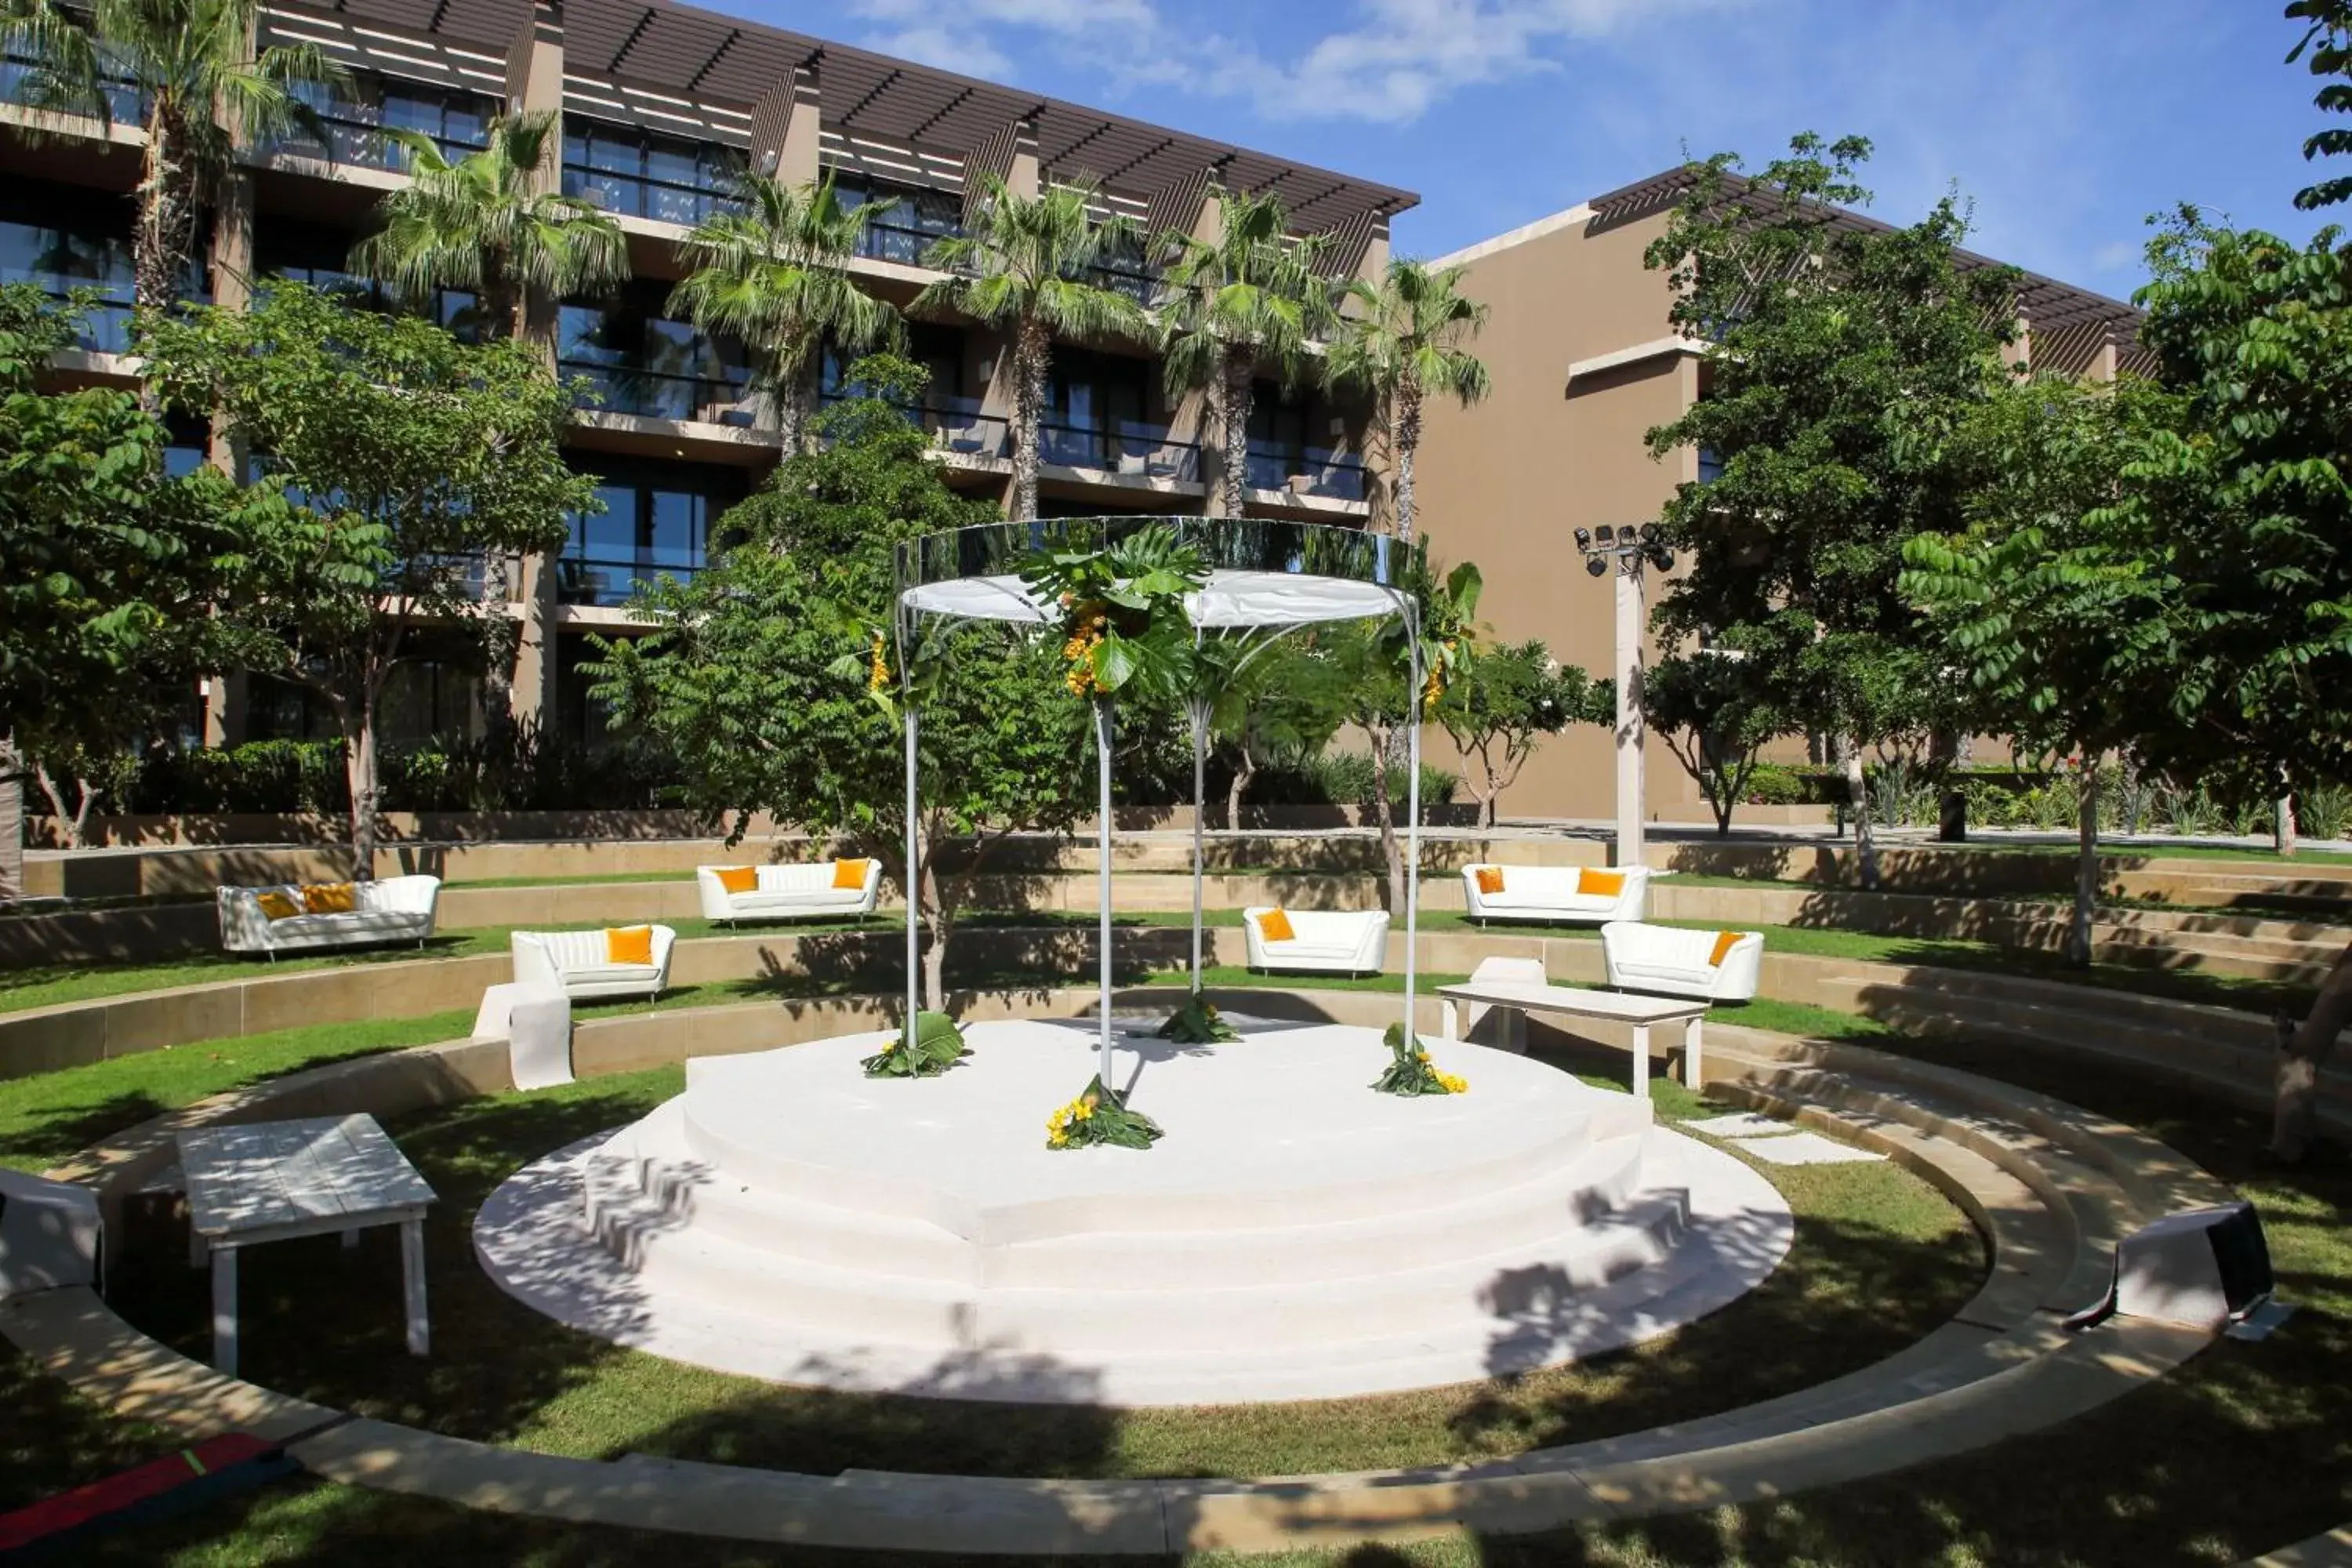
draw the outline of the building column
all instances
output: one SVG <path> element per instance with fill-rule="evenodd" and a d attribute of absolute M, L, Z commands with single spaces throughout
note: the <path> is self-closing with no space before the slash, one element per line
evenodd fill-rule
<path fill-rule="evenodd" d="M 821 176 L 821 97 L 818 73 L 813 66 L 795 67 L 787 79 L 776 83 L 754 108 L 751 132 L 753 167 L 779 184 L 793 186 L 814 184 Z"/>
<path fill-rule="evenodd" d="M 511 717 L 517 723 L 551 724 L 557 710 L 556 552 L 530 554 L 520 563 L 518 600 L 506 608 L 520 621 L 511 691 Z M 537 174 L 542 189 L 560 187 L 563 68 L 563 34 L 560 7 L 547 0 L 535 0 L 530 19 L 518 33 L 508 59 L 508 111 L 512 114 L 548 112 L 555 115 L 551 159 Z M 556 359 L 561 301 L 535 292 L 526 303 L 526 337 L 551 369 Z"/>

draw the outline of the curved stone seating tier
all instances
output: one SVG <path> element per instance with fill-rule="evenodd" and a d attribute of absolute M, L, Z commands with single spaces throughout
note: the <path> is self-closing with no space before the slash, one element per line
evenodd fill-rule
<path fill-rule="evenodd" d="M 1702 1510 L 1890 1472 L 2060 1423 L 2158 1377 L 2209 1342 L 2203 1333 L 2120 1319 L 2077 1336 L 2058 1328 L 2059 1314 L 2095 1295 L 2116 1237 L 2163 1211 L 2220 1201 L 2221 1186 L 2169 1148 L 2106 1119 L 1971 1075 L 1844 1046 L 1719 1026 L 1710 1041 L 1708 1089 L 1833 1130 L 1911 1164 L 1964 1205 L 1986 1232 L 1993 1265 L 1985 1286 L 1950 1323 L 1893 1358 L 1813 1388 L 1696 1421 L 1474 1466 L 1258 1482 L 1236 1479 L 1079 1482 L 873 1474 L 814 1477 L 699 1465 L 605 1464 L 490 1447 L 359 1418 L 223 1377 L 131 1331 L 87 1289 L 48 1291 L 0 1312 L 0 1331 L 91 1398 L 190 1436 L 233 1426 L 285 1439 L 304 1468 L 325 1478 L 573 1521 L 871 1549 L 1162 1554 L 1191 1550 L 1265 1551 L 1421 1538 L 1458 1529 L 1511 1534 L 1590 1521 Z M 226 1115 L 263 1118 L 328 1107 L 385 1110 L 499 1087 L 505 1069 L 498 1048 L 459 1044 L 318 1068 L 142 1125 L 79 1163 L 110 1190 L 127 1184 L 179 1124 Z M 746 1016 L 761 1042 L 840 1032 L 883 1002 L 791 1010 L 742 1006 L 588 1021 L 581 1026 L 583 1075 L 678 1057 L 736 1028 L 725 1016 Z M 1245 1005 L 1262 1013 L 1276 999 L 1336 1015 L 1379 996 L 1249 992 Z M 1041 1012 L 1074 1010 L 1080 992 L 1032 998 Z"/>
<path fill-rule="evenodd" d="M 1309 1024 L 1252 1030 L 1237 1050 L 1210 1053 L 1144 1047 L 1139 1091 L 1170 1131 L 1150 1155 L 1048 1150 L 1038 1116 L 1091 1072 L 1094 1035 L 1083 1022 L 1011 1020 L 971 1026 L 971 1058 L 952 1074 L 910 1084 L 866 1080 L 856 1064 L 892 1037 L 882 1030 L 746 1056 L 690 1059 L 687 1091 L 626 1130 L 522 1170 L 483 1207 L 475 1229 L 476 1253 L 510 1294 L 572 1326 L 674 1359 L 772 1380 L 1022 1402 L 1178 1405 L 1334 1397 L 1462 1382 L 1567 1362 L 1658 1335 L 1727 1303 L 1771 1272 L 1794 1232 L 1784 1199 L 1745 1163 L 1650 1121 L 1648 1101 L 1593 1088 L 1546 1064 L 1474 1045 L 1431 1042 L 1442 1066 L 1475 1080 L 1473 1095 L 1422 1101 L 1365 1092 L 1365 1070 L 1384 1055 L 1372 1027 Z"/>

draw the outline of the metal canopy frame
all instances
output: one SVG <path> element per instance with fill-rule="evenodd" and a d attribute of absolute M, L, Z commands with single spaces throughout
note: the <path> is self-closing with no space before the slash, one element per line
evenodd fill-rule
<path fill-rule="evenodd" d="M 1388 537 L 1335 526 L 1258 519 L 1116 516 L 985 524 L 923 536 L 898 546 L 895 615 L 899 653 L 907 788 L 907 1026 L 910 1030 L 919 1007 L 919 715 L 909 666 L 921 617 L 1036 626 L 1049 624 L 1054 612 L 1034 603 L 1018 583 L 1019 565 L 1042 550 L 1099 550 L 1149 528 L 1169 528 L 1202 553 L 1211 574 L 1195 606 L 1213 597 L 1222 574 L 1254 580 L 1269 575 L 1376 590 L 1383 607 L 1368 615 L 1369 595 L 1330 599 L 1333 611 L 1352 599 L 1352 613 L 1303 615 L 1298 601 L 1266 602 L 1264 618 L 1234 618 L 1254 614 L 1236 602 L 1212 628 L 1194 619 L 1195 639 L 1210 629 L 1262 635 L 1242 661 L 1258 657 L 1281 636 L 1310 625 L 1398 616 L 1404 622 L 1411 667 L 1406 702 L 1416 703 L 1423 679 L 1418 604 L 1402 581 L 1407 555 Z M 1106 1089 L 1114 1089 L 1112 998 L 1112 703 L 1099 699 L 1094 705 L 1097 756 L 1098 1070 Z M 1402 1024 L 1408 1040 L 1415 1035 L 1418 884 L 1421 861 L 1420 723 L 1408 712 L 1405 988 Z M 1194 745 L 1192 991 L 1201 987 L 1203 865 L 1202 785 L 1207 736 L 1206 704 L 1197 698 L 1185 701 Z M 926 603 L 922 589 L 942 584 L 984 584 L 983 594 L 958 595 L 963 611 Z"/>

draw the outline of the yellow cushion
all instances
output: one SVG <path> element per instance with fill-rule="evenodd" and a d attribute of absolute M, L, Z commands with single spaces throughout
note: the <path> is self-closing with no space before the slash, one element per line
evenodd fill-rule
<path fill-rule="evenodd" d="M 625 928 L 607 928 L 605 933 L 607 943 L 607 958 L 609 963 L 649 966 L 654 963 L 654 931 L 650 925 Z"/>
<path fill-rule="evenodd" d="M 1259 921 L 1263 939 L 1271 942 L 1286 942 L 1295 940 L 1296 932 L 1285 910 L 1277 907 L 1261 916 Z"/>
<path fill-rule="evenodd" d="M 756 868 L 751 867 L 719 868 L 714 874 L 724 890 L 730 894 L 751 893 L 756 890 L 758 879 Z"/>
<path fill-rule="evenodd" d="M 1710 966 L 1720 966 L 1734 948 L 1748 933 L 1731 931 L 1717 933 L 1709 960 Z"/>
<path fill-rule="evenodd" d="M 1482 867 L 1475 869 L 1475 875 L 1479 891 L 1486 895 L 1500 893 L 1505 890 L 1505 874 L 1500 867 Z"/>
<path fill-rule="evenodd" d="M 1622 895 L 1626 879 L 1622 871 L 1604 871 L 1585 868 L 1579 870 L 1578 893 L 1582 895 L 1615 898 Z"/>
<path fill-rule="evenodd" d="M 869 860 L 863 858 L 837 859 L 834 862 L 833 888 L 842 889 L 862 889 L 868 873 Z"/>
<path fill-rule="evenodd" d="M 257 904 L 265 916 L 273 921 L 295 917 L 304 912 L 303 905 L 292 895 L 277 890 L 260 892 L 257 897 Z"/>
<path fill-rule="evenodd" d="M 309 913 L 317 914 L 352 911 L 355 908 L 355 888 L 351 882 L 306 886 L 301 890 L 303 904 Z"/>

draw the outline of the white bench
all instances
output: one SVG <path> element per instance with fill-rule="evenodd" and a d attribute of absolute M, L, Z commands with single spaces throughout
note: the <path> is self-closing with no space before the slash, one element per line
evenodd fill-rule
<path fill-rule="evenodd" d="M 1243 911 L 1247 963 L 1251 969 L 1323 973 L 1379 973 L 1383 971 L 1390 917 L 1386 911 L 1284 911 L 1295 933 L 1289 941 L 1270 941 L 1265 935 L 1263 922 L 1275 910 L 1270 907 L 1249 907 Z"/>
<path fill-rule="evenodd" d="M 191 1129 L 177 1135 L 189 1205 L 192 1263 L 212 1262 L 214 1365 L 233 1377 L 237 1364 L 237 1253 L 243 1247 L 308 1236 L 340 1232 L 347 1248 L 356 1246 L 359 1228 L 384 1225 L 400 1226 L 407 1349 L 420 1358 L 430 1352 L 421 1223 L 436 1194 L 372 1117 L 356 1115 Z"/>
<path fill-rule="evenodd" d="M 1651 1025 L 1680 1021 L 1685 1025 L 1684 1074 L 1686 1086 L 1696 1090 L 1701 1081 L 1705 1003 L 1639 996 L 1512 980 L 1473 981 L 1440 987 L 1444 1038 L 1451 1042 L 1458 1037 L 1458 1005 L 1465 1003 L 1628 1023 L 1633 1026 L 1631 1090 L 1644 1099 L 1649 1095 Z"/>
<path fill-rule="evenodd" d="M 774 921 L 856 917 L 873 913 L 878 902 L 882 868 L 879 859 L 867 858 L 862 878 L 853 888 L 836 886 L 838 861 L 738 868 L 698 866 L 696 873 L 702 916 L 712 921 Z M 753 869 L 757 884 L 751 891 L 731 892 L 720 882 L 721 870 Z"/>
<path fill-rule="evenodd" d="M 509 936 L 514 981 L 520 984 L 548 986 L 573 1001 L 634 995 L 657 996 L 667 986 L 676 934 L 672 927 L 652 925 L 652 963 L 648 964 L 617 963 L 611 961 L 605 930 L 549 932 L 515 931 Z"/>
<path fill-rule="evenodd" d="M 1627 921 L 1604 925 L 1601 931 L 1608 984 L 1620 989 L 1723 1001 L 1747 1001 L 1758 994 L 1763 944 L 1762 933 L 1689 930 Z"/>
<path fill-rule="evenodd" d="M 226 952 L 275 953 L 411 940 L 421 945 L 435 929 L 440 878 L 418 874 L 357 882 L 352 885 L 354 908 L 346 911 L 309 913 L 300 885 L 217 888 L 216 905 L 222 946 Z M 280 895 L 299 912 L 274 918 L 261 906 L 264 894 Z"/>
<path fill-rule="evenodd" d="M 1552 923 L 1594 923 L 1640 920 L 1644 912 L 1651 869 L 1638 866 L 1619 868 L 1504 866 L 1486 862 L 1463 868 L 1466 912 L 1473 921 L 1522 921 Z M 1490 892 L 1481 887 L 1482 873 L 1489 881 L 1499 879 L 1501 887 Z"/>

